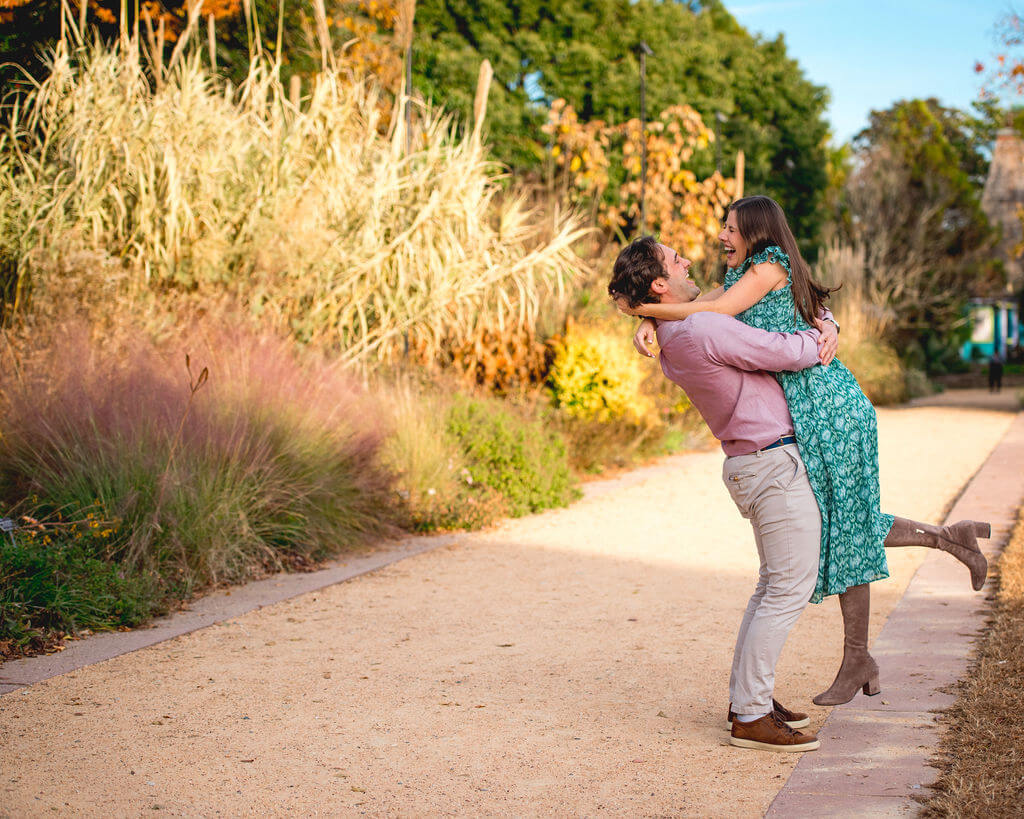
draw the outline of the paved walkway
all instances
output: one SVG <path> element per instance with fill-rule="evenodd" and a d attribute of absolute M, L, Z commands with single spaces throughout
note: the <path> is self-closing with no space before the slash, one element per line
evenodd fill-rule
<path fill-rule="evenodd" d="M 736 513 L 720 481 L 721 455 L 710 451 L 671 458 L 654 467 L 588 487 L 587 496 L 571 508 L 504 524 L 489 532 L 457 536 L 439 547 L 357 578 L 218 623 L 0 696 L 0 815 L 223 814 L 663 814 L 693 816 L 762 816 L 798 760 L 737 750 L 726 744 L 723 701 L 734 632 L 757 565 L 748 526 Z M 1013 415 L 985 410 L 921 408 L 879 411 L 884 507 L 917 519 L 938 520 L 1009 428 Z M 842 651 L 837 605 L 811 606 L 793 633 L 779 668 L 778 691 L 796 708 L 829 683 Z M 890 555 L 891 580 L 876 584 L 874 636 L 928 551 L 906 548 Z M 821 726 L 827 710 L 813 708 L 813 727 Z"/>
<path fill-rule="evenodd" d="M 996 410 L 997 411 L 1017 412 L 1024 409 L 1024 387 L 1010 387 L 997 392 L 992 392 L 986 389 L 953 389 L 932 395 L 914 399 L 909 403 L 908 407 L 953 407 Z"/>

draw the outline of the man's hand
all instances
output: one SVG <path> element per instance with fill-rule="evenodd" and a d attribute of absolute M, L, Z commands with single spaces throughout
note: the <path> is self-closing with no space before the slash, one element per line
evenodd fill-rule
<path fill-rule="evenodd" d="M 633 342 L 635 347 L 640 354 L 649 357 L 654 357 L 654 353 L 650 348 L 656 338 L 656 323 L 651 319 L 645 318 L 640 324 L 634 336 Z"/>
<path fill-rule="evenodd" d="M 838 347 L 838 330 L 833 322 L 816 318 L 814 323 L 820 334 L 818 341 L 819 355 L 819 359 L 822 365 L 828 365 L 835 357 Z"/>

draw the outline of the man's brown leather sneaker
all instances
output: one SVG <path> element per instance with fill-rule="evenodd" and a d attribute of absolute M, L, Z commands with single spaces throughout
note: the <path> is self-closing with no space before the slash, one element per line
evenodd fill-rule
<path fill-rule="evenodd" d="M 821 745 L 815 734 L 801 732 L 790 727 L 774 712 L 751 722 L 732 721 L 730 744 L 739 747 L 779 752 L 804 752 L 818 749 Z"/>
<path fill-rule="evenodd" d="M 810 722 L 808 715 L 800 712 L 793 712 L 774 699 L 772 701 L 774 712 L 790 727 L 796 729 L 806 727 Z M 731 702 L 727 719 L 728 723 L 726 728 L 730 729 L 736 715 L 731 709 Z"/>

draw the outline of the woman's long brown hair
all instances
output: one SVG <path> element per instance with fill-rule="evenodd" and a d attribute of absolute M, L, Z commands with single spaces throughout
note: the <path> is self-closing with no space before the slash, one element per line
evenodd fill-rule
<path fill-rule="evenodd" d="M 792 277 L 792 289 L 795 306 L 808 325 L 814 327 L 814 319 L 819 316 L 824 302 L 835 288 L 828 288 L 812 279 L 809 266 L 801 256 L 795 239 L 780 205 L 769 197 L 758 195 L 738 199 L 730 205 L 728 211 L 734 213 L 740 234 L 746 244 L 749 258 L 773 245 L 780 247 L 789 259 Z"/>

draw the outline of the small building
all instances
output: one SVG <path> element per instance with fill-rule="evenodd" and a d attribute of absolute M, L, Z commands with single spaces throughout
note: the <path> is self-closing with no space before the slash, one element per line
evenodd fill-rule
<path fill-rule="evenodd" d="M 988 359 L 997 351 L 1004 361 L 1018 352 L 1024 330 L 1021 325 L 1020 304 L 1017 300 L 987 298 L 989 299 L 971 299 L 968 304 L 968 312 L 971 329 L 971 337 L 964 344 L 961 350 L 961 357 L 966 360 Z"/>

